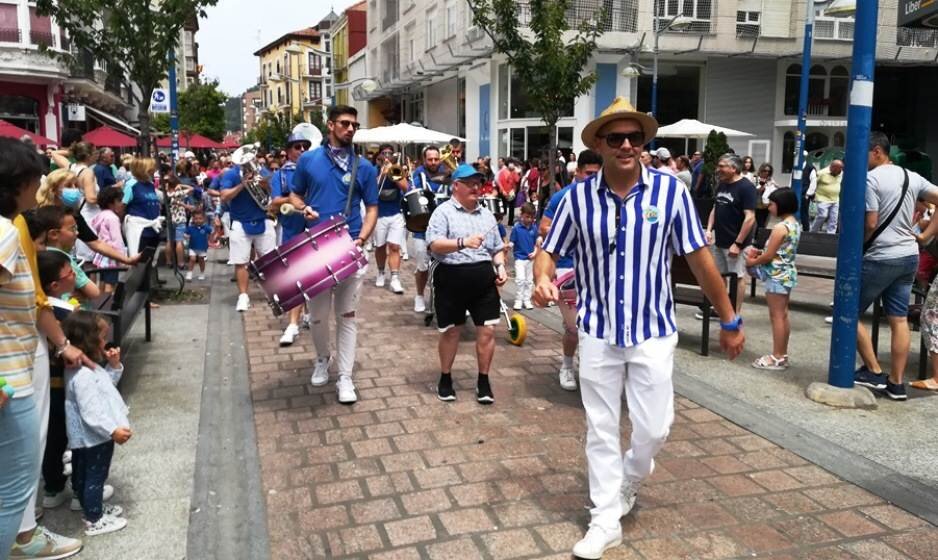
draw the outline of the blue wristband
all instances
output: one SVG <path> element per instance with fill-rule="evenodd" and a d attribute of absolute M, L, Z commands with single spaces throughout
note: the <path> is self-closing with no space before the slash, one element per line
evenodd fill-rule
<path fill-rule="evenodd" d="M 742 317 L 736 315 L 733 321 L 726 323 L 721 322 L 720 326 L 722 330 L 734 332 L 739 331 L 742 326 L 743 322 Z"/>

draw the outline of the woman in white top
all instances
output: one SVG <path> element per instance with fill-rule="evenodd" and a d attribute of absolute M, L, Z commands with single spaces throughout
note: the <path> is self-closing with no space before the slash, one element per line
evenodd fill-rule
<path fill-rule="evenodd" d="M 90 223 L 101 211 L 97 203 L 97 197 L 99 190 L 93 168 L 95 152 L 94 147 L 89 142 L 75 142 L 68 150 L 60 150 L 53 152 L 53 159 L 58 167 L 67 169 L 76 175 L 76 185 L 81 191 L 83 200 L 79 203 L 79 212 L 86 222 Z M 77 258 L 84 260 L 89 260 L 93 258 L 94 252 L 84 243 L 78 240 L 75 247 Z"/>
<path fill-rule="evenodd" d="M 750 155 L 749 157 L 748 155 L 743 158 L 743 169 L 741 174 L 743 177 L 748 179 L 755 184 L 756 180 L 756 171 L 753 160 Z"/>

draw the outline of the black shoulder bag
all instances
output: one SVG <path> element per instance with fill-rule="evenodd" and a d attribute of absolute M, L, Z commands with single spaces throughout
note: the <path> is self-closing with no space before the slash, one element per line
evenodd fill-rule
<path fill-rule="evenodd" d="M 863 254 L 867 253 L 877 238 L 881 235 L 894 219 L 900 210 L 902 206 L 909 187 L 909 176 L 907 170 L 903 168 L 904 180 L 901 195 L 896 206 L 891 212 L 885 221 L 883 221 L 865 242 L 863 246 Z"/>

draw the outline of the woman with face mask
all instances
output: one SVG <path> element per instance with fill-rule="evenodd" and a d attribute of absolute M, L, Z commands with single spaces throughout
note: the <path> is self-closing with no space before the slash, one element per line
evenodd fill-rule
<path fill-rule="evenodd" d="M 139 255 L 129 257 L 117 251 L 105 242 L 101 241 L 90 227 L 84 217 L 77 211 L 84 200 L 81 190 L 76 186 L 76 174 L 61 168 L 52 172 L 45 177 L 36 195 L 38 207 L 50 206 L 72 207 L 76 212 L 74 216 L 78 227 L 78 239 L 84 243 L 94 252 L 110 258 L 127 265 L 133 265 L 140 259 Z"/>

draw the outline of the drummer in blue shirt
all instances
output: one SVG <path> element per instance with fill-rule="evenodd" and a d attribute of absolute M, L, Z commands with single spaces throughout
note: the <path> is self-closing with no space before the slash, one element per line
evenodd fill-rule
<path fill-rule="evenodd" d="M 381 145 L 377 160 L 382 168 L 378 181 L 378 216 L 375 233 L 375 259 L 377 267 L 376 287 L 385 287 L 385 263 L 390 267 L 390 288 L 396 294 L 404 294 L 400 278 L 401 251 L 405 244 L 407 232 L 401 206 L 402 195 L 410 188 L 406 174 L 396 180 L 391 171 L 395 164 L 403 170 L 404 163 L 400 154 L 395 154 L 391 145 Z"/>
<path fill-rule="evenodd" d="M 271 205 L 275 212 L 279 213 L 281 206 L 290 202 L 290 190 L 297 163 L 301 155 L 311 148 L 311 140 L 292 133 L 286 140 L 286 154 L 287 158 L 283 166 L 272 175 L 270 182 L 272 200 Z M 279 238 L 278 245 L 284 244 L 305 230 L 306 222 L 302 213 L 295 212 L 288 215 L 281 214 L 278 219 Z M 299 321 L 304 310 L 304 306 L 298 306 L 289 310 L 288 314 L 289 322 L 280 340 L 280 346 L 291 346 L 299 334 Z"/>
<path fill-rule="evenodd" d="M 303 212 L 310 227 L 336 216 L 344 216 L 351 236 L 360 248 L 374 231 L 378 213 L 377 169 L 366 159 L 355 153 L 352 143 L 355 132 L 359 127 L 356 108 L 338 105 L 329 109 L 327 122 L 328 136 L 323 145 L 300 156 L 292 181 L 290 203 Z M 338 377 L 336 385 L 339 403 L 352 404 L 357 400 L 352 377 L 357 341 L 357 328 L 355 317 L 361 289 L 367 266 L 339 284 L 332 290 L 321 293 L 310 302 L 311 326 L 317 357 L 310 382 L 315 386 L 325 385 L 329 380 L 328 368 L 330 363 L 329 320 L 330 308 L 335 306 L 337 367 Z M 364 219 L 359 209 L 363 201 L 366 208 Z M 352 173 L 357 176 L 352 184 Z"/>
<path fill-rule="evenodd" d="M 449 185 L 439 180 L 444 171 L 441 167 L 441 157 L 439 148 L 433 144 L 424 148 L 423 153 L 423 164 L 415 169 L 412 178 L 412 190 L 424 189 L 435 195 L 437 206 L 449 197 Z M 415 279 L 416 287 L 416 294 L 414 302 L 414 310 L 417 314 L 427 311 L 424 295 L 428 279 L 429 262 L 425 234 L 421 232 L 415 232 L 413 236 L 414 242 L 414 252 L 416 263 Z"/>

